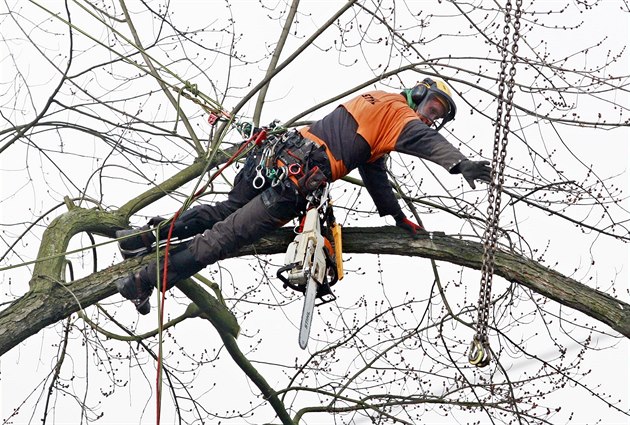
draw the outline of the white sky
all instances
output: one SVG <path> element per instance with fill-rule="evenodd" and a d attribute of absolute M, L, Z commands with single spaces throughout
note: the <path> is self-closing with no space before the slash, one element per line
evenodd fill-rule
<path fill-rule="evenodd" d="M 592 276 L 605 288 L 616 277 L 618 297 L 628 301 L 627 293 L 619 293 L 629 287 L 628 264 L 630 257 L 627 245 L 577 233 L 573 227 L 533 211 L 520 216 L 519 229 L 541 250 L 550 242 L 547 264 L 559 263 L 558 270 L 569 275 L 577 268 L 576 279 L 585 281 Z M 299 62 L 286 69 L 277 83 L 272 84 L 263 123 L 275 118 L 285 119 L 310 106 L 363 81 L 368 75 L 365 67 L 343 67 L 333 55 L 324 63 L 321 52 L 311 50 L 312 60 Z M 351 273 L 337 286 L 336 294 L 347 304 L 366 292 L 378 299 L 380 290 L 391 300 L 400 300 L 408 290 L 416 290 L 418 298 L 424 298 L 432 280 L 428 260 L 381 256 L 379 266 L 373 256 L 351 256 L 346 265 L 349 270 L 361 269 L 362 273 Z M 47 209 L 70 188 L 59 187 L 59 193 L 38 193 L 32 188 L 47 188 L 43 182 L 58 178 L 54 172 L 33 175 L 35 183 L 30 184 L 15 178 L 24 163 L 24 150 L 15 147 L 0 155 L 0 192 L 2 223 L 13 223 Z M 59 326 L 40 333 L 2 357 L 2 419 L 27 395 L 15 388 L 33 388 L 52 367 L 51 356 L 40 354 L 59 339 Z M 242 328 L 245 336 L 258 332 L 263 341 L 252 356 L 258 360 L 273 359 L 289 364 L 297 357 L 302 360 L 308 355 L 297 347 L 297 323 L 301 308 L 299 301 L 284 308 L 272 310 L 253 305 Z M 630 183 L 628 175 L 628 131 L 595 132 L 562 130 L 565 141 L 570 142 L 572 151 L 596 165 L 604 176 L 626 176 L 617 180 L 626 194 Z M 576 17 L 574 21 L 589 18 L 582 33 L 545 31 L 545 40 L 552 51 L 573 49 L 608 35 L 607 46 L 620 48 L 630 42 L 628 14 L 617 13 L 618 2 L 609 0 L 595 10 Z M 153 421 L 152 375 L 144 381 L 134 368 L 128 372 L 134 383 L 115 397 L 98 400 L 112 424 L 140 423 L 139 409 L 145 409 L 143 424 Z M 626 411 L 630 400 L 630 365 L 627 340 L 622 340 L 615 348 L 590 354 L 596 372 L 584 380 L 604 385 L 603 391 L 625 400 Z M 222 361 L 216 369 L 204 370 L 202 381 L 219 383 L 221 390 L 211 393 L 225 395 L 220 402 L 227 409 L 241 405 L 235 394 L 257 393 L 241 372 L 228 361 Z M 246 40 L 244 44 L 256 55 L 277 28 L 260 24 L 257 2 L 232 1 L 235 18 Z M 455 121 L 450 141 L 458 138 L 487 154 L 491 150 L 492 128 L 471 118 L 466 107 L 460 107 L 460 114 Z M 177 327 L 177 345 L 188 348 L 199 342 L 209 350 L 220 345 L 214 330 L 194 319 Z M 208 268 L 215 279 L 223 278 L 225 286 L 250 284 L 259 275 L 250 269 L 251 259 L 236 259 L 221 263 L 223 275 L 215 265 Z M 592 412 L 589 398 L 565 400 L 564 391 L 559 391 L 550 401 L 571 406 L 576 418 L 602 419 L 603 423 L 630 423 L 628 419 L 609 411 Z M 47 70 L 29 64 L 36 56 L 27 50 L 14 58 L 43 96 L 35 102 L 41 102 L 55 77 Z M 178 2 L 178 13 L 184 14 L 192 27 L 208 20 L 216 11 L 217 3 L 206 9 L 198 2 Z M 300 4 L 313 12 L 313 17 L 299 18 L 305 28 L 311 20 L 319 22 L 344 2 L 338 1 L 304 1 Z M 457 234 L 462 228 L 461 221 L 439 213 L 422 217 L 427 227 Z M 55 413 L 56 423 L 75 423 L 78 414 L 73 406 L 58 399 L 59 408 Z M 335 322 L 336 314 L 324 308 L 319 310 L 314 322 L 313 336 L 325 331 L 327 321 Z M 78 337 L 72 361 L 78 376 L 89 379 L 83 372 L 85 352 Z M 13 65 L 4 49 L 1 53 L 2 84 L 12 79 Z M 536 131 L 542 139 L 554 137 L 550 127 L 542 126 L 538 129 L 528 128 L 528 142 L 537 143 Z M 476 272 L 466 272 L 466 295 L 474 300 L 477 289 Z M 450 176 L 438 167 L 428 165 L 451 189 L 460 182 L 459 176 Z M 427 1 L 410 1 L 411 6 L 442 12 L 449 6 Z M 433 51 L 432 56 L 463 51 L 462 47 L 445 44 L 440 52 Z M 566 161 L 568 175 L 576 162 L 566 153 L 558 153 L 558 161 Z M 392 224 L 390 219 L 363 218 L 362 225 Z M 523 153 L 517 144 L 511 145 L 514 166 L 523 165 L 518 156 Z M 12 291 L 25 290 L 26 280 L 13 276 Z M 147 215 L 164 213 L 165 202 L 143 211 Z M 534 373 L 521 358 L 513 366 L 513 370 Z M 630 67 L 626 56 L 613 73 L 627 72 Z M 594 48 L 589 58 L 594 64 L 605 52 Z M 169 423 L 170 401 L 165 399 L 163 423 Z M 452 423 L 452 417 L 441 418 L 435 414 L 431 423 Z M 441 265 L 446 277 L 457 279 L 457 272 Z M 579 104 L 580 110 L 595 116 L 598 109 Z M 534 347 L 535 352 L 543 357 L 552 347 Z M 120 199 L 128 199 L 130 185 L 120 189 Z M 239 75 L 236 69 L 234 79 L 241 82 L 251 78 L 251 74 Z M 331 105 L 308 118 L 316 119 L 335 106 Z M 30 13 L 34 8 L 22 1 L 15 4 Z M 564 2 L 544 2 L 544 8 L 560 7 Z M 286 382 L 283 376 L 276 381 L 269 379 L 272 386 L 279 387 Z M 453 302 L 465 295 L 450 289 Z M 153 323 L 142 318 L 140 327 L 152 328 Z M 514 335 L 531 332 L 528 328 L 514 329 Z M 85 155 L 92 155 L 93 145 L 85 145 Z M 310 341 L 309 350 L 322 347 L 315 341 Z M 417 77 L 406 76 L 404 83 L 412 84 Z M 93 60 L 88 52 L 77 62 Z M 607 346 L 614 342 L 603 337 L 600 345 Z M 256 365 L 265 376 L 266 366 L 261 363 Z M 325 36 L 319 45 L 323 47 L 332 36 Z M 59 48 L 52 38 L 48 50 Z M 117 198 L 108 194 L 108 202 L 115 204 Z M 427 172 L 422 164 L 418 163 L 419 174 Z M 363 209 L 370 209 L 369 199 L 364 201 Z M 472 39 L 459 39 L 462 44 L 472 43 Z M 144 217 L 136 217 L 136 224 L 144 223 Z M 595 267 L 589 267 L 593 255 L 596 259 Z M 434 184 L 427 175 L 427 188 Z M 628 96 L 618 103 L 628 105 Z M 7 285 L 8 275 L 4 274 L 3 285 Z M 417 359 L 424 366 L 429 359 Z M 177 293 L 168 300 L 181 299 Z M 242 112 L 252 113 L 253 105 Z M 485 47 L 475 54 L 485 55 Z M 378 283 L 379 279 L 386 283 L 384 289 Z M 120 260 L 112 254 L 111 263 Z M 171 345 L 167 349 L 177 350 L 179 346 Z M 78 36 L 76 43 L 87 43 Z M 130 310 L 129 321 L 136 320 Z M 228 109 L 236 102 L 227 101 Z M 488 105 L 489 115 L 495 109 Z M 539 41 L 531 36 L 530 43 Z M 564 314 L 574 314 L 564 308 Z M 455 85 L 460 91 L 467 88 Z M 58 7 L 61 2 L 50 2 Z"/>

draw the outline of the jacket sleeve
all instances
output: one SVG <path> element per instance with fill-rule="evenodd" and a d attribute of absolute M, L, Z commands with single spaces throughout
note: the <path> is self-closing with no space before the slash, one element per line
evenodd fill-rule
<path fill-rule="evenodd" d="M 384 156 L 373 162 L 364 164 L 357 168 L 362 178 L 366 188 L 373 200 L 376 206 L 380 216 L 391 215 L 397 215 L 402 212 L 401 208 L 396 198 L 392 187 L 389 181 Z"/>
<path fill-rule="evenodd" d="M 461 162 L 467 159 L 461 152 L 434 129 L 429 127 L 419 120 L 413 120 L 406 124 L 399 136 L 395 146 L 395 151 L 408 154 L 431 161 L 441 166 L 453 174 L 459 172 L 459 167 L 455 167 Z"/>

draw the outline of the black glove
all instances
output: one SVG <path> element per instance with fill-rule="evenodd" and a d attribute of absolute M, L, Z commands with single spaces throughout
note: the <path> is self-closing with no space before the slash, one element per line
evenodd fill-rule
<path fill-rule="evenodd" d="M 402 213 L 393 216 L 396 222 L 396 226 L 401 228 L 407 232 L 410 236 L 415 237 L 419 235 L 426 234 L 427 233 L 423 226 L 415 223 L 410 220 Z"/>
<path fill-rule="evenodd" d="M 486 182 L 491 182 L 491 170 L 489 166 L 491 162 L 487 161 L 480 161 L 462 160 L 457 166 L 459 171 L 468 183 L 472 189 L 476 189 L 474 181 L 479 180 Z"/>
<path fill-rule="evenodd" d="M 150 219 L 147 224 L 151 227 L 155 227 L 159 224 L 167 220 L 166 219 L 166 218 L 159 216 L 155 216 Z"/>

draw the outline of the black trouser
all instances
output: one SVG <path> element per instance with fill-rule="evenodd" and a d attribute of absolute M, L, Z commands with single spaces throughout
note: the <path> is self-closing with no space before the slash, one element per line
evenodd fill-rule
<path fill-rule="evenodd" d="M 258 147 L 252 150 L 246 159 L 244 167 L 237 175 L 227 200 L 213 205 L 199 205 L 182 214 L 174 225 L 173 236 L 180 238 L 195 236 L 187 245 L 187 249 L 176 252 L 170 257 L 170 263 L 179 271 L 178 278 L 188 277 L 208 265 L 225 258 L 245 245 L 250 244 L 299 215 L 306 207 L 307 197 L 314 187 L 304 183 L 305 177 L 297 184 L 288 178 L 273 187 L 268 180 L 257 190 L 252 183 L 256 175 L 256 170 L 263 148 Z M 300 162 L 303 173 L 295 178 L 308 176 L 309 171 L 319 169 L 330 182 L 330 165 L 323 147 L 318 147 L 314 142 L 304 139 L 296 132 L 292 132 L 278 148 L 274 159 L 279 158 L 285 162 Z M 179 264 L 186 264 L 188 270 L 183 271 Z M 197 266 L 189 266 L 193 259 Z M 169 282 L 170 286 L 176 282 Z"/>

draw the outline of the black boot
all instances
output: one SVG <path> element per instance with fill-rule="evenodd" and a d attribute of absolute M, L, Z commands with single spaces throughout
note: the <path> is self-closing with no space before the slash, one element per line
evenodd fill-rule
<path fill-rule="evenodd" d="M 158 238 L 160 242 L 165 240 L 168 236 L 171 223 L 167 222 L 165 218 L 157 216 L 150 219 L 146 225 L 136 228 L 120 230 L 116 232 L 116 238 L 121 238 L 118 243 L 121 254 L 124 259 L 140 256 L 154 251 L 156 244 L 155 227 L 161 223 L 165 223 L 160 227 Z M 210 228 L 218 221 L 222 220 L 224 217 L 216 215 L 223 211 L 206 205 L 199 205 L 183 212 L 174 223 L 172 231 L 172 237 L 181 241 L 185 239 L 189 238 Z"/>
<path fill-rule="evenodd" d="M 155 235 L 152 229 L 165 220 L 163 217 L 156 216 L 150 219 L 147 224 L 139 228 L 125 229 L 116 231 L 115 236 L 120 240 L 118 241 L 119 249 L 124 259 L 130 258 L 146 254 L 152 251 L 153 245 L 156 241 Z M 168 226 L 161 226 L 160 239 L 162 239 L 162 232 L 166 235 L 165 230 L 168 231 Z"/>
<path fill-rule="evenodd" d="M 145 315 L 149 313 L 151 308 L 149 300 L 153 290 L 157 286 L 156 281 L 156 262 L 152 262 L 136 272 L 117 280 L 115 284 L 118 291 L 124 298 L 131 300 L 140 314 Z M 172 288 L 176 283 L 191 276 L 204 268 L 205 265 L 197 262 L 187 248 L 170 253 L 168 263 L 167 280 L 166 285 L 168 289 Z M 163 260 L 160 261 L 159 281 L 161 284 L 163 273 Z"/>
<path fill-rule="evenodd" d="M 132 273 L 125 277 L 117 280 L 115 284 L 118 291 L 124 298 L 131 300 L 140 314 L 145 315 L 149 313 L 151 308 L 149 299 L 154 287 L 151 283 L 146 281 L 143 277 L 147 276 L 146 266 L 138 272 Z"/>

